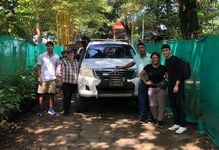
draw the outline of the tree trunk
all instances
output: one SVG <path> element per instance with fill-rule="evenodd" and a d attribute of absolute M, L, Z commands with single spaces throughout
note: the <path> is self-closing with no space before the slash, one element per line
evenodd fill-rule
<path fill-rule="evenodd" d="M 39 15 L 38 4 L 38 0 L 35 0 L 35 4 L 36 14 L 36 39 L 37 43 L 40 43 L 41 42 L 41 38 L 40 25 L 39 26 L 40 22 L 39 24 L 40 20 Z"/>
<path fill-rule="evenodd" d="M 181 32 L 184 39 L 189 39 L 193 37 L 194 35 L 195 33 L 196 35 L 200 28 L 200 26 L 198 20 L 197 13 L 196 0 L 179 0 L 179 14 L 180 22 Z"/>

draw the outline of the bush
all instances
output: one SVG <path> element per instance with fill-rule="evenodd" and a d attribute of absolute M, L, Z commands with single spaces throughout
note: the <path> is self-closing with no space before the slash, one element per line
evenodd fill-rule
<path fill-rule="evenodd" d="M 19 110 L 19 106 L 21 101 L 21 97 L 20 93 L 17 92 L 17 88 L 13 86 L 5 85 L 3 86 L 5 87 L 1 90 L 0 91 L 0 114 L 1 118 L 0 118 L 1 120 L 6 119 L 8 119 L 8 115 L 7 115 L 10 111 L 15 110 Z"/>
<path fill-rule="evenodd" d="M 0 120 L 7 119 L 8 119 L 9 113 L 12 111 L 20 111 L 21 109 L 20 110 L 21 103 L 24 103 L 25 101 L 32 100 L 36 99 L 36 90 L 37 86 L 36 77 L 36 73 L 35 68 L 29 68 L 31 69 L 23 70 L 19 70 L 16 74 L 15 76 L 6 77 L 0 81 Z"/>

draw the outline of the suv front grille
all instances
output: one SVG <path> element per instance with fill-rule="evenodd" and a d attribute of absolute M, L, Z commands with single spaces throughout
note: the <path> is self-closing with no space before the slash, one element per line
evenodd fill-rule
<path fill-rule="evenodd" d="M 96 70 L 95 72 L 97 77 L 101 79 L 105 79 L 110 78 L 110 79 L 115 78 L 123 78 L 130 79 L 134 78 L 135 74 L 135 71 L 133 70 Z"/>

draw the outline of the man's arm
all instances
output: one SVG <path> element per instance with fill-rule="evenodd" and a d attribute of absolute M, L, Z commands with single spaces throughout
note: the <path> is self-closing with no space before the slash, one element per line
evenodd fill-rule
<path fill-rule="evenodd" d="M 41 73 L 41 64 L 40 66 L 38 63 L 37 68 L 38 82 L 40 84 L 42 84 Z"/>
<path fill-rule="evenodd" d="M 145 77 L 147 74 L 145 70 L 142 70 L 140 74 L 140 77 L 142 81 L 146 84 L 147 80 L 146 81 Z"/>
<path fill-rule="evenodd" d="M 131 67 L 135 65 L 135 63 L 136 62 L 132 61 L 131 62 L 123 66 L 116 66 L 116 68 L 121 69 L 126 69 Z"/>
<path fill-rule="evenodd" d="M 179 89 L 180 82 L 182 78 L 182 68 L 180 62 L 181 64 L 180 60 L 181 61 L 177 56 L 176 59 L 176 67 L 177 77 L 175 78 L 177 78 L 173 91 L 175 93 L 177 93 Z"/>

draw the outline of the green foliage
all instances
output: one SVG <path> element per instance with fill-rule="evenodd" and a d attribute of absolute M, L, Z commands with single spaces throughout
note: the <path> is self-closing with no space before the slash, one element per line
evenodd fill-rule
<path fill-rule="evenodd" d="M 34 99 L 36 96 L 37 81 L 36 78 L 37 80 L 36 74 L 36 70 L 35 68 L 31 68 L 27 70 L 19 70 L 15 77 L 15 78 L 10 81 L 12 83 L 10 84 L 16 83 L 16 87 L 18 88 L 18 93 L 22 95 L 21 99 L 23 100 L 28 98 L 30 99 Z"/>
<path fill-rule="evenodd" d="M 8 111 L 16 109 L 19 109 L 19 105 L 21 101 L 21 95 L 17 92 L 17 88 L 14 86 L 4 86 L 4 89 L 0 90 L 0 100 L 1 98 L 0 105 L 0 115 L 2 115 L 2 117 L 7 117 L 7 115 L 6 115 Z"/>
<path fill-rule="evenodd" d="M 22 20 L 23 16 L 24 18 L 25 16 L 19 14 L 23 11 L 20 12 L 20 5 L 18 1 L 10 1 L 4 0 L 0 2 L 0 17 L 4 19 L 1 19 L 0 22 L 0 35 L 13 36 L 22 38 L 28 41 L 29 42 L 31 41 L 31 37 L 29 32 L 28 34 L 28 28 L 26 28 L 25 23 L 26 25 L 26 21 Z"/>
<path fill-rule="evenodd" d="M 15 76 L 7 77 L 6 77 L 0 81 L 0 120 L 4 119 L 2 118 L 7 118 L 7 113 L 12 110 L 19 110 L 20 103 L 24 100 L 29 99 L 35 99 L 36 97 L 36 89 L 37 85 L 36 78 L 36 72 L 34 68 L 30 68 L 32 69 L 24 70 L 20 70 Z"/>
<path fill-rule="evenodd" d="M 218 1 L 214 1 L 210 2 L 210 3 L 205 0 L 201 0 L 197 3 L 198 7 L 198 15 L 199 21 L 201 25 L 202 34 L 207 35 L 212 35 L 219 34 L 218 20 L 219 14 L 219 3 Z"/>
<path fill-rule="evenodd" d="M 45 32 L 55 36 L 57 31 L 56 24 L 56 13 L 68 12 L 70 16 L 70 20 L 68 20 L 73 28 L 73 33 L 68 33 L 72 35 L 81 32 L 88 35 L 88 36 L 103 37 L 107 36 L 111 31 L 112 24 L 120 18 L 123 22 L 128 34 L 130 34 L 131 26 L 131 19 L 146 6 L 147 10 L 142 17 L 142 14 L 134 19 L 135 27 L 135 33 L 140 33 L 142 28 L 142 19 L 145 19 L 145 31 L 150 31 L 160 24 L 165 24 L 169 30 L 170 38 L 179 38 L 182 34 L 180 33 L 179 12 L 179 4 L 184 0 L 118 0 L 79 0 L 37 0 L 22 0 L 14 1 L 2 0 L 0 3 L 0 25 L 0 35 L 9 35 L 22 38 L 31 41 L 32 36 L 36 34 L 35 30 L 38 22 L 41 33 Z M 219 14 L 218 1 L 214 0 L 210 2 L 205 0 L 199 0 L 197 3 L 197 10 L 199 22 L 201 26 L 201 34 L 218 34 L 218 27 L 217 18 Z"/>
<path fill-rule="evenodd" d="M 136 33 L 140 34 L 142 29 L 142 20 L 144 19 L 145 24 L 144 25 L 144 29 L 146 32 L 151 31 L 153 31 L 155 27 L 161 24 L 164 24 L 168 29 L 169 33 L 168 33 L 170 38 L 174 38 L 178 37 L 179 29 L 180 29 L 179 25 L 179 21 L 177 9 L 178 5 L 176 0 L 169 0 L 165 1 L 159 0 L 137 0 L 133 1 L 129 0 L 122 4 L 119 11 L 119 16 L 122 18 L 125 25 L 126 29 L 129 28 L 128 30 L 130 30 L 131 26 L 131 22 L 134 20 L 135 29 L 134 33 Z M 145 9 L 144 14 L 142 11 L 142 13 L 140 12 L 144 9 Z"/>

